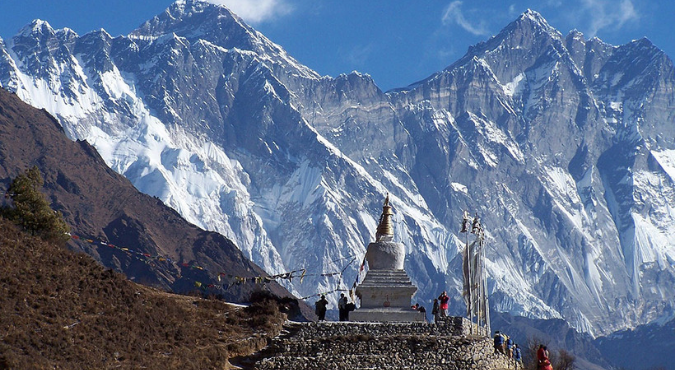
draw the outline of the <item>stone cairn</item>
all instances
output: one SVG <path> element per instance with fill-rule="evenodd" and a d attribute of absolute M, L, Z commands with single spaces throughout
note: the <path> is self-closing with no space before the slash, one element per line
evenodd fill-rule
<path fill-rule="evenodd" d="M 491 338 L 484 335 L 471 334 L 472 325 L 467 319 L 456 317 L 447 317 L 436 323 L 415 322 L 385 323 L 325 322 L 313 323 L 287 323 L 285 335 L 274 338 L 266 348 L 238 365 L 247 368 L 264 370 L 273 369 L 351 369 L 418 369 L 489 370 L 514 368 L 513 362 L 501 354 L 495 354 Z"/>

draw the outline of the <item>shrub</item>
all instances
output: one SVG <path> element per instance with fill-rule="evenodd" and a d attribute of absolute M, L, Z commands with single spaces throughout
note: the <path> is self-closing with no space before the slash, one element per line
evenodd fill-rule
<path fill-rule="evenodd" d="M 69 233 L 70 229 L 63 219 L 61 214 L 51 209 L 40 189 L 43 185 L 43 179 L 37 166 L 34 166 L 25 172 L 20 174 L 12 181 L 7 192 L 8 196 L 12 199 L 13 207 L 6 207 L 1 210 L 2 215 L 21 227 L 27 232 L 40 237 L 45 240 L 61 244 L 65 244 L 70 238 Z"/>

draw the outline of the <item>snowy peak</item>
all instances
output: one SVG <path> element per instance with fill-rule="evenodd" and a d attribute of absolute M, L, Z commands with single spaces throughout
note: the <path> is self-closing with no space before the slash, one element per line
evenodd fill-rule
<path fill-rule="evenodd" d="M 256 46 L 260 41 L 253 29 L 248 26 L 239 18 L 223 6 L 212 4 L 204 1 L 186 0 L 175 2 L 161 14 L 144 23 L 129 35 L 133 38 L 154 38 L 173 33 L 191 40 L 202 39 L 227 49 L 236 48 L 246 50 L 257 51 Z"/>
<path fill-rule="evenodd" d="M 54 30 L 47 21 L 36 19 L 21 29 L 13 38 L 15 44 L 34 45 L 42 47 L 47 47 L 53 49 L 60 43 L 65 43 L 70 42 L 77 38 L 78 36 L 72 29 L 66 28 Z"/>
<path fill-rule="evenodd" d="M 28 53 L 32 52 L 37 53 L 43 53 L 53 51 L 60 43 L 56 36 L 55 30 L 50 26 L 48 22 L 40 20 L 33 20 L 30 24 L 22 28 L 19 33 L 12 38 L 13 45 L 24 53 Z"/>
<path fill-rule="evenodd" d="M 57 117 L 70 137 L 89 140 L 113 169 L 124 175 L 139 189 L 164 201 L 191 222 L 231 237 L 246 255 L 272 273 L 308 267 L 306 279 L 287 284 L 301 296 L 350 287 L 358 276 L 358 264 L 372 235 L 384 194 L 389 193 L 400 217 L 397 237 L 407 246 L 406 270 L 421 288 L 415 299 L 428 301 L 446 288 L 454 293 L 453 312 L 463 312 L 461 256 L 463 244 L 454 227 L 465 209 L 480 213 L 488 230 L 487 267 L 494 306 L 513 314 L 544 318 L 563 318 L 575 328 L 596 334 L 647 322 L 662 315 L 662 302 L 674 303 L 673 269 L 665 256 L 675 256 L 675 219 L 668 205 L 675 202 L 671 173 L 675 173 L 675 128 L 670 124 L 675 107 L 673 65 L 647 39 L 616 47 L 573 31 L 565 38 L 534 11 L 527 11 L 494 37 L 476 46 L 450 67 L 405 90 L 382 93 L 369 76 L 355 72 L 332 78 L 319 76 L 221 6 L 188 0 L 177 2 L 128 36 L 112 38 L 102 30 L 79 37 L 35 22 L 6 49 L 0 44 L 0 84 Z"/>
<path fill-rule="evenodd" d="M 318 74 L 294 60 L 283 49 L 249 26 L 242 20 L 225 7 L 198 0 L 181 0 L 172 4 L 166 11 L 143 24 L 129 35 L 130 39 L 147 40 L 152 40 L 172 34 L 184 38 L 190 42 L 206 42 L 227 50 L 235 50 L 255 53 L 257 57 L 271 65 L 295 69 L 300 76 L 312 78 L 319 78 Z"/>
<path fill-rule="evenodd" d="M 22 28 L 17 35 L 19 37 L 30 37 L 34 38 L 41 39 L 45 36 L 53 36 L 55 32 L 51 25 L 47 21 L 36 19 L 30 23 Z"/>
<path fill-rule="evenodd" d="M 667 59 L 669 59 L 666 54 L 662 50 L 656 47 L 648 38 L 644 37 L 638 40 L 634 40 L 620 48 L 630 48 L 632 53 L 636 56 L 640 56 L 640 60 L 636 61 L 639 66 L 643 66 L 645 62 L 662 62 Z"/>
<path fill-rule="evenodd" d="M 519 27 L 524 27 L 544 30 L 548 32 L 552 32 L 557 33 L 558 31 L 551 27 L 545 19 L 541 14 L 531 9 L 527 9 L 517 20 L 512 23 Z M 509 26 L 506 27 L 509 28 Z"/>
<path fill-rule="evenodd" d="M 486 41 L 469 48 L 466 56 L 459 61 L 468 57 L 477 56 L 481 58 L 482 54 L 496 51 L 501 48 L 523 50 L 527 50 L 535 53 L 554 42 L 562 39 L 560 32 L 550 26 L 540 14 L 531 10 L 527 10 L 517 19 L 505 27 L 495 36 Z"/>
<path fill-rule="evenodd" d="M 469 48 L 466 54 L 456 62 L 446 68 L 443 72 L 449 72 L 471 63 L 476 58 L 483 61 L 487 67 L 491 68 L 493 73 L 502 84 L 507 84 L 515 79 L 528 68 L 538 63 L 545 62 L 542 58 L 559 58 L 566 52 L 562 35 L 547 23 L 545 19 L 537 12 L 529 10 L 504 28 L 496 35 L 487 40 Z"/>

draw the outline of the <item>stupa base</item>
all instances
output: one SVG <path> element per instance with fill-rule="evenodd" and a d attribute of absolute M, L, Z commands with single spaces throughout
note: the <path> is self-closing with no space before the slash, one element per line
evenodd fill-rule
<path fill-rule="evenodd" d="M 410 309 L 381 307 L 383 308 L 361 308 L 349 313 L 349 320 L 357 322 L 425 322 L 425 316 L 423 313 Z"/>

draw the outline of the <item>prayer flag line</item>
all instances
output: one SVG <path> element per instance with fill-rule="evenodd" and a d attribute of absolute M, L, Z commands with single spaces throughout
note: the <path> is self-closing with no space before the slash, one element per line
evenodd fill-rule
<path fill-rule="evenodd" d="M 290 281 L 294 278 L 299 278 L 301 285 L 305 277 L 312 276 L 320 276 L 324 277 L 337 276 L 341 278 L 349 265 L 356 261 L 356 257 L 352 255 L 330 261 L 335 262 L 347 259 L 352 258 L 339 272 L 320 273 L 308 274 L 306 269 L 304 268 L 269 276 L 262 275 L 250 277 L 245 277 L 219 272 L 216 277 L 220 283 L 222 277 L 226 277 L 230 279 L 235 279 L 231 283 L 222 285 L 223 289 L 227 290 L 234 285 L 245 283 L 250 281 L 259 284 L 269 283 L 278 279 L 286 279 Z M 109 247 L 124 252 L 129 256 L 134 257 L 147 263 L 153 260 L 164 262 L 168 262 L 172 265 L 201 270 L 208 272 L 204 267 L 197 264 L 192 264 L 185 262 L 178 262 L 173 260 L 167 256 L 157 255 L 133 250 L 127 247 L 121 247 L 105 241 L 97 241 L 91 238 L 84 238 L 75 234 L 70 234 L 72 239 Z M 217 288 L 221 285 L 209 284 L 205 284 L 195 280 L 195 287 L 202 289 L 211 288 Z M 313 297 L 340 291 L 348 291 L 348 289 L 338 288 L 329 292 L 319 293 L 300 298 L 304 300 Z"/>

